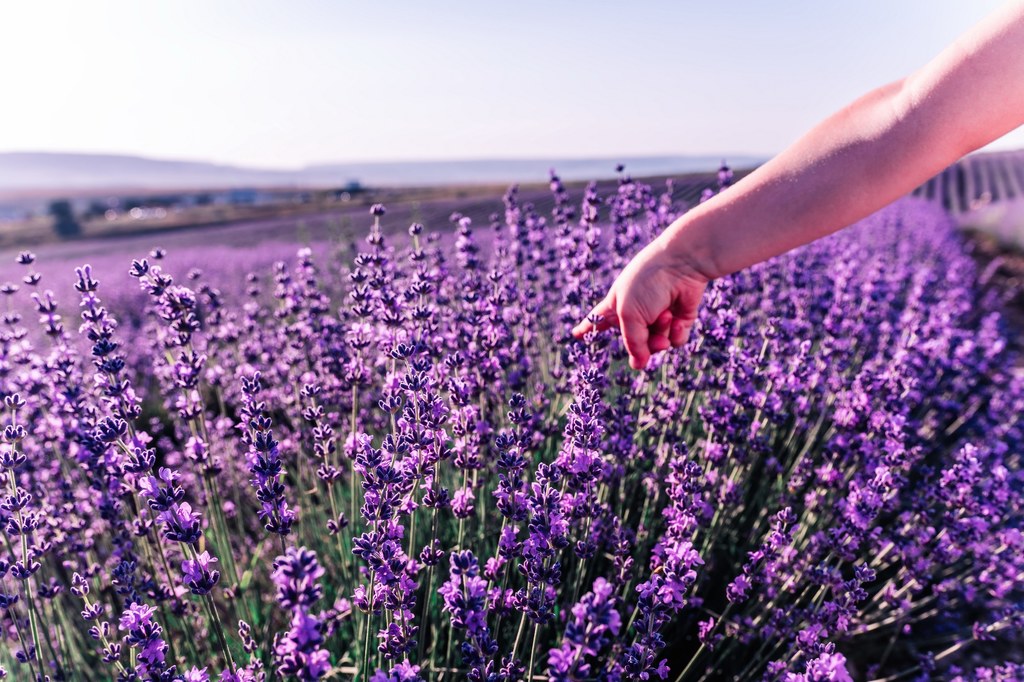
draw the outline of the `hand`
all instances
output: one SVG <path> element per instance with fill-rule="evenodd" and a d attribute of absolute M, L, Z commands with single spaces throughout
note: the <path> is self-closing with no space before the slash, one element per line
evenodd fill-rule
<path fill-rule="evenodd" d="M 685 344 L 696 319 L 699 305 L 709 279 L 701 270 L 669 250 L 669 244 L 658 239 L 639 252 L 627 265 L 615 280 L 605 298 L 571 332 L 577 339 L 592 331 L 619 327 L 630 358 L 630 367 L 643 370 L 652 354 Z"/>

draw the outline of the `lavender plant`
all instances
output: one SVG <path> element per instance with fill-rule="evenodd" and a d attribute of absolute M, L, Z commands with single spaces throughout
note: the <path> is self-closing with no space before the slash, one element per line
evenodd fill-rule
<path fill-rule="evenodd" d="M 984 290 L 947 217 L 929 204 L 905 200 L 833 237 L 711 284 L 690 343 L 634 374 L 614 333 L 573 341 L 567 330 L 598 299 L 618 267 L 679 214 L 672 183 L 661 192 L 624 174 L 608 194 L 592 183 L 576 198 L 553 173 L 551 214 L 542 214 L 513 188 L 482 230 L 469 215 L 452 215 L 453 229 L 389 225 L 384 207 L 375 204 L 366 245 L 345 262 L 305 247 L 295 259 L 235 279 L 195 269 L 188 253 L 155 252 L 130 264 L 142 295 L 105 287 L 103 274 L 85 265 L 77 271 L 78 330 L 64 328 L 75 302 L 43 289 L 31 253 L 18 255 L 19 281 L 5 284 L 0 346 L 1 416 L 0 677 L 30 680 L 262 681 L 267 680 L 782 680 L 1013 679 L 1019 675 L 1024 567 L 1020 417 L 1024 394 L 993 294 Z M 715 191 L 726 191 L 733 174 L 723 165 Z"/>

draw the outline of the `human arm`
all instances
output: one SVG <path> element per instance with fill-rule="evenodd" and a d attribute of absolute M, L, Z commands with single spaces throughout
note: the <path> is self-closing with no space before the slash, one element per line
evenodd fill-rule
<path fill-rule="evenodd" d="M 634 258 L 619 275 L 606 296 L 572 332 L 579 338 L 591 330 L 620 327 L 633 368 L 645 367 L 651 354 L 686 342 L 707 282 L 757 263 L 850 225 L 897 199 L 967 153 L 1024 124 L 1024 1 L 1011 2 L 967 32 L 917 72 L 866 94 L 818 124 L 786 150 L 720 194 L 683 215 Z"/>

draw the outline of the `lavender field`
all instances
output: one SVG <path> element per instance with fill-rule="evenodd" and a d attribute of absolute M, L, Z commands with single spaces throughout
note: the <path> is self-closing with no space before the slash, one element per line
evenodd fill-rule
<path fill-rule="evenodd" d="M 630 371 L 619 335 L 600 332 L 579 343 L 568 334 L 631 256 L 687 208 L 677 189 L 622 179 L 572 197 L 556 178 L 544 202 L 510 190 L 494 216 L 471 212 L 417 222 L 374 205 L 354 250 L 347 235 L 215 247 L 133 242 L 139 253 L 16 254 L 1 266 L 5 307 L 0 344 L 0 393 L 3 397 L 0 595 L 2 676 L 16 680 L 230 681 L 335 679 L 410 682 L 418 680 L 786 680 L 1024 680 L 1024 473 L 1021 460 L 1023 387 L 995 291 L 984 288 L 948 213 L 934 202 L 908 197 L 839 234 L 711 284 L 687 347 L 658 355 L 644 372 Z"/>

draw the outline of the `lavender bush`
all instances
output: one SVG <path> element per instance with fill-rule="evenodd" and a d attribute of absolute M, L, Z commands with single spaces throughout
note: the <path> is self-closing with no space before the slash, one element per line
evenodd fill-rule
<path fill-rule="evenodd" d="M 345 265 L 304 248 L 294 260 L 231 282 L 190 270 L 189 257 L 157 251 L 129 267 L 140 299 L 103 286 L 104 274 L 82 266 L 73 278 L 77 300 L 57 300 L 25 252 L 18 281 L 6 284 L 0 364 L 3 403 L 0 580 L 3 674 L 19 680 L 435 680 L 688 680 L 1017 679 L 1020 661 L 991 662 L 1020 642 L 1024 577 L 1020 415 L 1024 397 L 993 298 L 986 295 L 946 216 L 930 205 L 904 200 L 841 234 L 710 285 L 690 344 L 634 374 L 616 335 L 605 332 L 578 343 L 567 334 L 630 256 L 678 215 L 671 195 L 624 177 L 608 197 L 589 187 L 578 207 L 553 177 L 554 211 L 543 217 L 509 190 L 504 212 L 478 233 L 470 218 L 454 215 L 454 242 L 415 223 L 404 237 L 388 230 L 384 208 L 375 205 L 367 244 Z"/>

